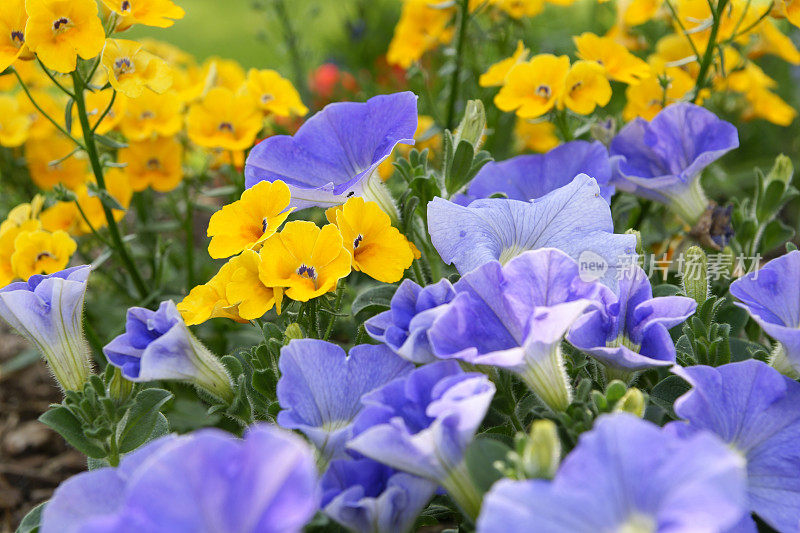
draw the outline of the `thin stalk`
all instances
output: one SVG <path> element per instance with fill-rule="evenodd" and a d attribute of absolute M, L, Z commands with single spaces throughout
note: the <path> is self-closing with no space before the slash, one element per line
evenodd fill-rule
<path fill-rule="evenodd" d="M 459 80 L 461 73 L 463 63 L 464 47 L 466 39 L 466 32 L 470 15 L 469 12 L 469 0 L 462 0 L 460 4 L 459 13 L 459 21 L 456 45 L 455 67 L 451 76 L 449 97 L 446 118 L 447 120 L 445 126 L 451 130 L 456 126 L 455 121 L 455 110 L 458 94 Z"/>
<path fill-rule="evenodd" d="M 344 291 L 344 284 L 340 281 L 337 289 L 335 301 L 334 306 L 334 312 L 332 313 L 324 334 L 323 339 L 327 341 L 330 337 L 339 312 L 341 309 L 341 302 L 343 297 Z"/>
<path fill-rule="evenodd" d="M 36 59 L 40 66 L 47 76 L 59 89 L 70 97 L 74 98 L 74 94 L 63 86 L 52 74 L 49 70 L 41 61 L 37 55 Z"/>
<path fill-rule="evenodd" d="M 305 75 L 306 75 L 301 52 L 300 51 L 298 34 L 294 27 L 286 5 L 285 0 L 273 0 L 274 9 L 282 27 L 293 71 L 294 84 L 304 101 L 307 101 L 309 96 Z"/>
<path fill-rule="evenodd" d="M 713 4 L 709 4 L 711 9 L 713 21 L 705 51 L 702 59 L 692 100 L 693 103 L 697 101 L 701 91 L 706 87 L 708 72 L 713 62 L 714 54 L 718 32 L 721 24 L 722 13 L 729 0 L 719 0 L 716 12 L 713 8 Z"/>
<path fill-rule="evenodd" d="M 700 54 L 693 40 L 680 19 L 675 8 L 670 0 L 664 0 L 669 9 L 671 13 L 673 18 L 681 30 L 683 34 L 686 38 L 692 50 L 695 55 L 695 60 L 699 60 Z"/>
<path fill-rule="evenodd" d="M 112 96 L 108 105 L 95 124 L 92 128 L 92 133 L 95 133 L 97 129 L 102 122 L 108 114 L 112 108 L 115 102 L 117 95 L 117 91 L 112 91 Z"/>
<path fill-rule="evenodd" d="M 83 209 L 76 198 L 74 201 L 79 213 L 84 221 L 87 225 L 94 236 L 104 244 L 110 248 L 114 249 L 113 248 L 112 244 L 102 237 L 98 231 L 91 222 L 85 213 Z"/>
<path fill-rule="evenodd" d="M 184 224 L 186 253 L 185 253 L 187 265 L 186 284 L 186 292 L 190 291 L 195 285 L 195 272 L 194 265 L 195 261 L 194 246 L 194 222 L 193 218 L 194 210 L 188 183 L 184 182 L 183 187 L 185 207 L 185 215 Z"/>
<path fill-rule="evenodd" d="M 43 116 L 50 122 L 63 134 L 72 141 L 79 147 L 85 151 L 85 146 L 72 136 L 69 132 L 54 119 L 47 114 L 35 100 L 24 82 L 17 71 L 12 66 L 12 71 L 16 77 L 20 85 L 31 103 L 39 112 Z"/>

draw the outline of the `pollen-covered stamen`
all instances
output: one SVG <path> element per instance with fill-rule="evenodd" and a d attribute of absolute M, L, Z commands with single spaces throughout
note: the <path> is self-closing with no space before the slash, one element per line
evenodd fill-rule
<path fill-rule="evenodd" d="M 551 96 L 552 92 L 551 88 L 547 85 L 541 85 L 537 87 L 536 91 L 536 95 L 542 98 L 547 98 L 548 100 Z"/>
<path fill-rule="evenodd" d="M 146 165 L 147 169 L 153 171 L 159 170 L 161 168 L 161 164 L 159 159 L 157 158 L 151 158 L 147 161 Z"/>
<path fill-rule="evenodd" d="M 296 271 L 299 276 L 307 278 L 313 282 L 316 289 L 317 283 L 317 274 L 314 267 L 310 267 L 305 265 L 306 264 L 302 264 Z"/>
<path fill-rule="evenodd" d="M 11 40 L 19 46 L 20 46 L 25 43 L 24 34 L 22 31 L 14 30 L 12 30 L 10 36 L 11 34 Z"/>
<path fill-rule="evenodd" d="M 358 248 L 363 239 L 363 237 L 360 233 L 356 238 L 353 243 L 353 246 L 354 250 Z"/>
<path fill-rule="evenodd" d="M 131 58 L 124 57 L 117 59 L 114 63 L 114 72 L 117 77 L 119 77 L 125 74 L 135 72 L 135 66 L 130 59 Z"/>
<path fill-rule="evenodd" d="M 38 262 L 39 261 L 46 258 L 51 258 L 55 259 L 55 256 L 49 252 L 45 251 L 46 252 L 42 252 L 37 255 L 35 260 Z"/>
<path fill-rule="evenodd" d="M 218 129 L 221 131 L 227 131 L 231 133 L 233 133 L 234 129 L 233 125 L 229 122 L 222 122 L 221 124 L 220 122 Z"/>
<path fill-rule="evenodd" d="M 268 224 L 268 220 L 266 217 L 262 219 L 262 231 L 264 234 L 267 230 Z"/>
<path fill-rule="evenodd" d="M 124 0 L 121 4 L 121 12 L 125 13 L 131 9 L 131 4 L 129 0 Z"/>
<path fill-rule="evenodd" d="M 65 31 L 71 25 L 69 19 L 65 17 L 61 17 L 54 21 L 53 26 L 53 30 L 57 32 Z"/>

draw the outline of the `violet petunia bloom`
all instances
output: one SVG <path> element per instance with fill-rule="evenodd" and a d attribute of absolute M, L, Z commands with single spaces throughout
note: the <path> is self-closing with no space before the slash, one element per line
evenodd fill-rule
<path fill-rule="evenodd" d="M 376 171 L 379 165 L 390 155 L 397 144 L 413 145 L 417 122 L 417 97 L 411 91 L 376 96 L 363 103 L 346 102 L 330 104 L 312 117 L 293 136 L 279 135 L 269 137 L 254 147 L 247 158 L 245 169 L 245 180 L 247 189 L 260 181 L 283 180 L 291 191 L 291 206 L 300 209 L 314 206 L 327 207 L 343 204 L 351 196 L 364 196 L 377 201 L 383 206 L 385 193 Z"/>
<path fill-rule="evenodd" d="M 416 369 L 406 376 L 392 381 L 362 398 L 364 407 L 355 420 L 353 430 L 354 437 L 348 442 L 348 448 L 376 461 L 442 485 L 466 514 L 474 519 L 480 507 L 480 496 L 466 469 L 464 455 L 487 411 L 495 392 L 495 387 L 484 374 L 464 372 L 456 361 L 438 361 Z"/>
<path fill-rule="evenodd" d="M 428 480 L 403 472 L 399 472 L 388 466 L 366 458 L 334 460 L 322 478 L 322 509 L 324 513 L 349 530 L 359 533 L 404 533 L 410 531 L 418 516 L 435 492 L 436 484 Z"/>
<path fill-rule="evenodd" d="M 712 533 L 724 531 L 735 525 L 746 511 L 746 497 L 744 461 L 711 433 L 703 433 L 684 439 L 672 435 L 653 424 L 626 413 L 601 416 L 591 431 L 582 434 L 578 444 L 562 463 L 553 480 L 498 481 L 486 496 L 477 527 L 478 533 L 520 533 L 534 531 L 553 533 L 637 532 L 677 532 Z"/>
<path fill-rule="evenodd" d="M 585 276 L 601 280 L 612 288 L 616 286 L 617 274 L 625 263 L 625 256 L 635 254 L 636 238 L 632 235 L 615 234 L 609 204 L 602 198 L 596 180 L 581 173 L 568 184 L 530 202 L 500 198 L 477 200 L 465 207 L 437 197 L 428 204 L 428 223 L 431 240 L 445 263 L 453 264 L 462 275 L 490 261 L 498 260 L 503 264 L 526 250 L 549 247 L 557 248 L 590 267 L 584 272 Z"/>
<path fill-rule="evenodd" d="M 136 533 L 145 531 L 154 533 L 211 531 L 229 533 L 299 532 L 315 513 L 319 503 L 320 491 L 312 449 L 297 436 L 269 425 L 261 424 L 248 428 L 243 440 L 217 429 L 205 429 L 182 437 L 168 436 L 157 439 L 123 458 L 118 467 L 101 468 L 76 475 L 60 485 L 43 511 L 41 533 Z"/>
<path fill-rule="evenodd" d="M 497 193 L 505 194 L 507 198 L 518 200 L 527 201 L 539 198 L 556 189 L 569 184 L 580 173 L 596 178 L 602 196 L 608 203 L 614 192 L 614 186 L 609 184 L 611 177 L 611 169 L 608 152 L 605 146 L 598 141 L 590 142 L 577 140 L 565 143 L 544 154 L 521 155 L 501 162 L 489 162 L 482 168 L 471 182 L 466 196 L 459 203 L 466 205 L 473 199 L 487 198 Z"/>
<path fill-rule="evenodd" d="M 342 348 L 329 342 L 313 339 L 295 339 L 281 349 L 280 365 L 281 377 L 277 385 L 277 396 L 283 410 L 278 414 L 277 423 L 283 427 L 302 431 L 318 449 L 325 460 L 342 457 L 345 443 L 351 435 L 352 421 L 362 408 L 361 399 L 363 395 L 412 370 L 413 365 L 394 354 L 387 347 L 366 344 L 353 347 L 348 356 Z"/>
<path fill-rule="evenodd" d="M 768 262 L 756 272 L 752 272 L 733 282 L 730 287 L 731 294 L 739 300 L 736 304 L 745 309 L 767 334 L 780 343 L 775 353 L 771 364 L 783 373 L 795 377 L 800 373 L 800 297 L 800 251 L 796 250 Z"/>
<path fill-rule="evenodd" d="M 686 422 L 671 422 L 666 431 L 673 431 L 683 437 L 709 431 L 714 433 L 746 459 L 748 480 L 749 508 L 776 530 L 786 533 L 800 531 L 800 391 L 800 384 L 784 376 L 761 361 L 751 359 L 714 368 L 706 366 L 676 367 L 672 371 L 692 384 L 692 390 L 680 397 L 674 404 L 675 413 Z M 745 520 L 755 532 L 755 525 L 748 515 Z"/>
<path fill-rule="evenodd" d="M 136 307 L 130 308 L 127 313 L 126 332 L 118 336 L 102 349 L 110 364 L 121 369 L 123 377 L 133 382 L 144 382 L 158 380 L 175 380 L 188 381 L 214 395 L 226 400 L 233 399 L 233 391 L 229 375 L 217 357 L 198 341 L 189 330 L 174 303 L 170 300 L 161 303 L 157 311 Z"/>
<path fill-rule="evenodd" d="M 668 205 L 689 224 L 695 224 L 709 204 L 699 182 L 700 173 L 706 167 L 729 151 L 739 146 L 738 135 L 735 126 L 721 119 L 705 108 L 689 103 L 676 103 L 665 108 L 649 122 L 641 118 L 636 118 L 625 126 L 612 141 L 609 147 L 613 170 L 612 184 L 621 190 Z"/>
<path fill-rule="evenodd" d="M 87 281 L 92 267 L 85 265 L 70 268 L 50 275 L 33 275 L 27 281 L 12 283 L 0 289 L 0 316 L 15 330 L 33 344 L 45 358 L 57 381 L 64 390 L 81 391 L 91 371 L 91 355 L 83 333 L 83 308 Z"/>
<path fill-rule="evenodd" d="M 581 279 L 578 264 L 564 252 L 550 248 L 525 252 L 502 266 L 494 260 L 463 276 L 454 286 L 457 296 L 431 325 L 427 334 L 434 352 L 439 358 L 457 358 L 475 365 L 493 365 L 516 373 L 542 401 L 555 411 L 564 411 L 571 403 L 571 389 L 565 372 L 561 344 L 564 336 L 575 321 L 598 301 L 612 299 L 611 290 L 598 282 L 586 282 Z"/>
<path fill-rule="evenodd" d="M 607 292 L 602 295 L 600 308 L 590 312 L 578 319 L 569 332 L 567 339 L 573 346 L 593 356 L 609 368 L 610 372 L 623 374 L 660 366 L 670 366 L 676 362 L 676 350 L 668 329 L 681 323 L 694 313 L 697 303 L 692 298 L 673 296 L 653 298 L 651 285 L 646 273 L 637 265 L 630 272 L 626 272 L 619 284 L 618 294 Z"/>
<path fill-rule="evenodd" d="M 400 285 L 391 300 L 390 309 L 367 320 L 364 325 L 367 332 L 374 339 L 384 343 L 398 355 L 411 362 L 421 364 L 431 362 L 436 360 L 429 343 L 427 332 L 433 322 L 446 308 L 445 304 L 449 303 L 456 295 L 452 285 L 446 278 L 424 288 L 407 278 Z"/>

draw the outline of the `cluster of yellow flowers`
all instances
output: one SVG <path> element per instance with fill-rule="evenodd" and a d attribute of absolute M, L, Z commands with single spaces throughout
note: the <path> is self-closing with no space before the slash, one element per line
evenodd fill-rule
<path fill-rule="evenodd" d="M 325 211 L 329 223 L 321 228 L 311 221 L 298 220 L 288 222 L 278 231 L 291 212 L 289 188 L 281 181 L 270 182 L 262 181 L 245 191 L 239 200 L 223 207 L 211 217 L 207 233 L 211 240 L 208 250 L 211 258 L 224 258 L 232 256 L 206 284 L 195 287 L 178 306 L 188 325 L 195 325 L 217 316 L 244 322 L 258 318 L 274 307 L 280 314 L 283 297 L 304 302 L 335 290 L 339 281 L 353 270 L 361 271 L 377 280 L 390 283 L 400 280 L 419 252 L 391 223 L 389 216 L 374 202 L 365 202 L 363 198 L 354 197 L 342 206 L 338 206 Z"/>

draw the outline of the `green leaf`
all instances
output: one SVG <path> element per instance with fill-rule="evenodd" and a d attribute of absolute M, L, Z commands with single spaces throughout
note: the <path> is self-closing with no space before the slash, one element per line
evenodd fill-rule
<path fill-rule="evenodd" d="M 22 520 L 16 530 L 16 533 L 35 533 L 39 531 L 41 516 L 45 506 L 49 502 L 43 502 L 29 511 Z"/>
<path fill-rule="evenodd" d="M 94 136 L 95 140 L 101 144 L 113 149 L 120 149 L 128 147 L 128 144 L 124 142 L 118 141 L 108 136 L 95 134 Z"/>
<path fill-rule="evenodd" d="M 117 440 L 120 453 L 130 452 L 145 443 L 154 431 L 159 420 L 160 408 L 174 396 L 167 390 L 152 388 L 139 392 L 134 400 L 133 404 L 124 416 L 117 429 Z"/>
<path fill-rule="evenodd" d="M 71 97 L 67 103 L 65 109 L 65 128 L 68 133 L 72 133 L 72 113 L 74 105 L 74 101 Z"/>
<path fill-rule="evenodd" d="M 451 194 L 456 192 L 466 183 L 469 178 L 469 173 L 475 153 L 473 147 L 468 141 L 462 140 L 457 147 L 451 163 L 445 176 L 445 184 L 447 191 Z"/>
<path fill-rule="evenodd" d="M 795 235 L 795 231 L 792 227 L 788 226 L 776 218 L 768 224 L 765 228 L 762 236 L 759 248 L 761 252 L 768 252 L 789 240 Z"/>
<path fill-rule="evenodd" d="M 734 362 L 742 361 L 747 359 L 756 358 L 756 356 L 759 352 L 768 353 L 768 349 L 761 344 L 737 338 L 730 338 L 729 342 L 731 354 L 731 361 Z"/>
<path fill-rule="evenodd" d="M 371 316 L 389 308 L 391 300 L 397 288 L 395 285 L 384 285 L 386 284 L 370 288 L 358 295 L 354 300 L 352 306 L 351 311 L 353 316 L 361 314 Z"/>
<path fill-rule="evenodd" d="M 673 296 L 681 292 L 681 288 L 675 285 L 665 283 L 653 287 L 653 297 L 658 297 Z"/>
<path fill-rule="evenodd" d="M 73 447 L 88 457 L 99 458 L 103 458 L 107 455 L 103 449 L 84 435 L 81 421 L 66 407 L 62 406 L 58 406 L 47 411 L 39 417 L 39 421 L 46 425 L 58 433 Z"/>
<path fill-rule="evenodd" d="M 671 418 L 676 419 L 677 417 L 673 409 L 673 405 L 675 400 L 690 390 L 691 386 L 684 380 L 680 377 L 672 374 L 660 382 L 654 387 L 650 394 L 650 401 L 665 410 Z"/>
<path fill-rule="evenodd" d="M 467 468 L 472 478 L 479 490 L 483 492 L 487 492 L 493 483 L 502 477 L 502 473 L 493 466 L 496 461 L 505 460 L 510 448 L 497 440 L 487 436 L 477 436 L 473 442 L 468 446 L 465 452 L 465 460 Z"/>

